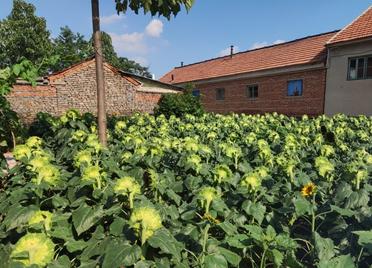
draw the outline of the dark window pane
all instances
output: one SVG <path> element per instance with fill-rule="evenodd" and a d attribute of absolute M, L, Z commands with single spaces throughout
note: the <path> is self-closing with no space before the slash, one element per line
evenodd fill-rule
<path fill-rule="evenodd" d="M 258 86 L 255 86 L 254 89 L 254 95 L 253 93 L 255 99 L 256 98 L 258 97 Z"/>
<path fill-rule="evenodd" d="M 363 79 L 364 77 L 364 65 L 365 61 L 364 58 L 359 58 L 358 60 L 357 75 L 357 79 Z"/>
<path fill-rule="evenodd" d="M 350 80 L 356 79 L 356 72 L 357 60 L 355 59 L 351 59 L 349 65 L 349 76 L 348 74 Z"/>
<path fill-rule="evenodd" d="M 287 95 L 290 96 L 302 96 L 303 90 L 303 80 L 291 80 L 293 81 L 288 81 L 287 88 Z"/>
<path fill-rule="evenodd" d="M 254 85 L 250 86 L 247 86 L 247 92 L 246 90 L 247 94 L 246 92 L 248 98 L 257 98 L 258 96 L 258 85 Z"/>
<path fill-rule="evenodd" d="M 225 93 L 225 89 L 223 88 L 219 88 L 221 89 L 217 89 L 216 92 L 216 100 L 224 100 L 225 96 L 224 97 Z"/>
<path fill-rule="evenodd" d="M 370 57 L 368 58 L 367 67 L 367 78 L 372 78 L 372 57 Z"/>
<path fill-rule="evenodd" d="M 200 97 L 200 90 L 196 89 L 192 91 L 192 95 L 196 97 Z"/>

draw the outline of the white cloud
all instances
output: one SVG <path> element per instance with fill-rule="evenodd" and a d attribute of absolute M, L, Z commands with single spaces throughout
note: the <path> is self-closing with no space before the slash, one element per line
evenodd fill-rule
<path fill-rule="evenodd" d="M 160 36 L 163 31 L 163 22 L 158 19 L 153 19 L 146 27 L 145 31 L 148 36 L 155 37 L 160 37 Z"/>
<path fill-rule="evenodd" d="M 275 45 L 280 44 L 285 42 L 287 41 L 279 39 L 271 43 L 265 41 L 261 42 L 256 42 L 249 48 L 252 49 L 256 49 L 272 45 Z"/>
<path fill-rule="evenodd" d="M 256 49 L 268 46 L 269 44 L 268 42 L 264 41 L 262 42 L 256 42 L 249 48 L 252 49 Z"/>
<path fill-rule="evenodd" d="M 279 39 L 273 42 L 274 45 L 279 44 L 286 42 L 287 41 Z"/>
<path fill-rule="evenodd" d="M 121 35 L 114 33 L 109 33 L 112 39 L 113 45 L 118 54 L 125 54 L 129 53 L 138 54 L 145 54 L 148 52 L 148 48 L 145 42 L 143 33 L 133 32 L 135 33 L 127 34 L 121 34 Z"/>
<path fill-rule="evenodd" d="M 138 56 L 136 57 L 134 57 L 131 59 L 143 66 L 147 67 L 149 66 L 149 62 L 147 58 Z"/>
<path fill-rule="evenodd" d="M 125 16 L 121 16 L 116 14 L 111 14 L 113 15 L 106 16 L 102 16 L 100 19 L 100 20 L 102 24 L 103 25 L 107 25 L 119 22 L 120 21 L 125 18 L 123 17 Z"/>
<path fill-rule="evenodd" d="M 221 50 L 218 54 L 219 57 L 221 57 L 225 56 L 230 55 L 231 51 L 231 47 L 228 47 L 228 48 Z M 234 47 L 234 53 L 238 53 L 239 51 L 239 47 L 235 46 Z"/>
<path fill-rule="evenodd" d="M 135 61 L 143 66 L 149 66 L 148 54 L 152 51 L 156 50 L 159 45 L 161 46 L 163 39 L 160 38 L 163 31 L 163 23 L 157 19 L 153 19 L 142 31 L 129 33 L 120 33 L 110 32 L 109 35 L 111 36 L 113 45 L 115 49 L 119 56 L 123 56 Z M 113 18 L 110 23 L 113 23 L 118 20 Z"/>

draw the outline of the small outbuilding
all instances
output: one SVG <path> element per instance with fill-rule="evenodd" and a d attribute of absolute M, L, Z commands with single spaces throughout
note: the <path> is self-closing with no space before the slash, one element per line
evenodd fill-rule
<path fill-rule="evenodd" d="M 54 73 L 38 81 L 37 86 L 34 87 L 28 83 L 20 81 L 13 87 L 12 91 L 7 97 L 13 110 L 17 112 L 21 119 L 27 123 L 32 122 L 38 112 L 46 112 L 56 116 L 60 115 L 69 109 L 78 109 L 81 113 L 90 112 L 96 115 L 97 105 L 95 59 L 91 58 L 58 72 Z M 181 92 L 181 88 L 155 80 L 122 71 L 105 62 L 104 65 L 105 82 L 106 100 L 106 107 L 108 115 L 128 115 L 135 112 L 152 113 L 157 105 L 162 95 L 166 93 L 176 94 Z"/>

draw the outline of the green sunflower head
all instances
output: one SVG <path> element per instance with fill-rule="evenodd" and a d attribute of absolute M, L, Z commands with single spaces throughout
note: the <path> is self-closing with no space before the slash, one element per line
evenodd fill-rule
<path fill-rule="evenodd" d="M 53 261 L 54 254 L 54 250 L 55 246 L 51 239 L 44 234 L 40 233 L 28 233 L 19 240 L 15 245 L 11 253 L 11 257 L 12 259 L 21 263 L 27 267 L 32 265 L 36 265 L 40 267 L 45 267 Z M 28 255 L 27 258 L 23 258 L 25 252 Z M 22 254 L 22 258 L 16 257 Z"/>
<path fill-rule="evenodd" d="M 317 168 L 319 173 L 322 177 L 326 177 L 327 175 L 331 177 L 332 174 L 335 169 L 334 165 L 325 157 L 321 156 L 320 156 L 315 159 L 315 165 Z"/>
<path fill-rule="evenodd" d="M 232 177 L 232 172 L 228 166 L 226 165 L 218 165 L 215 167 L 214 174 L 214 179 L 219 183 L 226 181 L 229 181 Z"/>
<path fill-rule="evenodd" d="M 133 195 L 142 193 L 141 192 L 141 188 L 140 186 L 134 178 L 129 176 L 127 176 L 117 180 L 114 187 L 114 191 L 116 194 L 120 194 L 124 195 L 133 194 Z"/>
<path fill-rule="evenodd" d="M 88 134 L 84 131 L 82 130 L 79 130 L 75 131 L 72 135 L 72 139 L 76 141 L 83 142 L 85 138 L 87 135 Z"/>
<path fill-rule="evenodd" d="M 47 211 L 43 211 L 39 210 L 39 211 L 34 212 L 32 216 L 29 219 L 28 224 L 31 225 L 38 224 L 42 224 L 47 232 L 51 230 L 52 220 L 53 214 Z"/>
<path fill-rule="evenodd" d="M 148 238 L 149 238 L 153 235 L 155 231 L 162 227 L 162 221 L 160 213 L 154 208 L 149 206 L 145 206 L 143 207 L 139 207 L 134 209 L 131 215 L 129 222 L 131 226 L 137 233 L 141 235 L 141 243 L 144 244 Z"/>
<path fill-rule="evenodd" d="M 20 160 L 24 158 L 25 158 L 29 159 L 31 156 L 31 149 L 26 145 L 18 145 L 14 147 L 13 154 L 15 158 L 15 159 Z"/>
<path fill-rule="evenodd" d="M 48 164 L 41 167 L 37 170 L 37 174 L 35 180 L 34 178 L 34 182 L 36 182 L 36 184 L 40 184 L 43 181 L 49 184 L 54 186 L 58 184 L 60 180 L 60 173 L 59 169 L 51 164 Z"/>
<path fill-rule="evenodd" d="M 255 172 L 254 172 L 244 176 L 241 182 L 241 185 L 247 187 L 250 192 L 256 192 L 261 186 L 261 178 L 259 174 Z"/>
<path fill-rule="evenodd" d="M 40 137 L 33 136 L 29 138 L 28 138 L 26 142 L 26 145 L 30 148 L 40 148 L 40 145 L 41 147 L 43 141 L 42 140 Z"/>
<path fill-rule="evenodd" d="M 43 167 L 51 163 L 48 157 L 42 156 L 36 156 L 31 159 L 28 164 L 29 165 L 29 169 L 35 172 L 39 170 Z"/>
<path fill-rule="evenodd" d="M 92 163 L 92 156 L 90 151 L 88 150 L 82 150 L 84 151 L 80 151 L 75 155 L 74 159 L 74 163 L 76 167 L 79 167 L 84 164 L 89 165 Z"/>
<path fill-rule="evenodd" d="M 198 195 L 199 201 L 200 199 L 201 205 L 204 209 L 205 207 L 205 213 L 208 214 L 211 203 L 215 200 L 219 199 L 221 195 L 219 191 L 217 189 L 208 186 L 201 189 Z"/>

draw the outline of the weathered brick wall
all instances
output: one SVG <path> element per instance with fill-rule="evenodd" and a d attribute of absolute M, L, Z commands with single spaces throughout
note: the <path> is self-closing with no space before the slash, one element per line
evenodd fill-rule
<path fill-rule="evenodd" d="M 7 98 L 10 103 L 13 110 L 18 113 L 19 117 L 26 122 L 32 122 L 38 112 L 45 112 L 54 115 L 58 114 L 57 110 L 58 104 L 56 89 L 54 86 L 40 86 L 32 87 L 29 85 L 15 85 Z"/>
<path fill-rule="evenodd" d="M 69 109 L 73 108 L 78 110 L 83 113 L 88 112 L 95 114 L 97 109 L 96 74 L 94 61 L 87 61 L 66 71 L 49 76 L 50 85 L 41 85 L 34 88 L 30 85 L 16 85 L 8 97 L 12 107 L 26 123 L 30 123 L 35 117 L 38 112 L 46 112 L 55 115 L 60 115 Z M 136 90 L 141 86 L 139 82 L 129 77 L 125 77 L 113 68 L 105 64 L 105 77 L 106 107 L 107 113 L 113 115 L 127 115 L 136 112 L 141 112 L 152 113 L 158 102 L 161 97 L 161 93 L 140 92 Z"/>
<path fill-rule="evenodd" d="M 158 93 L 138 92 L 136 92 L 135 99 L 135 106 L 136 106 L 134 111 L 138 112 L 153 113 L 154 109 L 157 105 L 162 95 Z"/>
<path fill-rule="evenodd" d="M 323 114 L 325 86 L 325 82 L 326 72 L 324 68 L 320 70 L 311 70 L 288 74 L 284 74 L 257 78 L 253 78 L 222 82 L 209 83 L 197 85 L 201 92 L 201 100 L 207 111 L 221 113 L 235 112 L 240 113 L 255 113 L 276 112 L 291 115 L 300 115 L 304 114 L 313 115 Z M 287 81 L 296 79 L 303 79 L 303 96 L 287 96 Z M 246 86 L 256 84 L 259 86 L 258 93 L 258 98 L 254 99 L 248 98 L 246 94 Z M 225 100 L 216 100 L 216 88 L 225 88 Z"/>
<path fill-rule="evenodd" d="M 60 114 L 67 110 L 72 108 L 77 109 L 83 113 L 88 112 L 96 113 L 97 107 L 96 76 L 95 64 L 90 64 L 82 67 L 79 71 L 71 73 L 52 82 L 56 85 L 58 97 L 58 112 Z M 106 103 L 106 109 L 108 114 L 129 114 L 133 111 L 135 90 L 135 86 L 125 79 L 119 74 L 105 67 L 105 81 Z"/>

